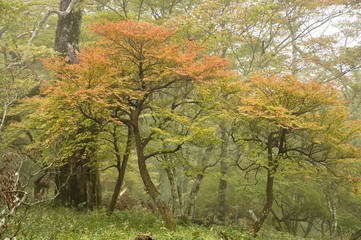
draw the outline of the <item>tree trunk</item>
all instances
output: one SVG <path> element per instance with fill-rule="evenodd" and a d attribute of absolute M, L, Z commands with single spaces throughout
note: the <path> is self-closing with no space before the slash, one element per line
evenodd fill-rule
<path fill-rule="evenodd" d="M 226 216 L 227 206 L 226 199 L 226 195 L 227 181 L 225 178 L 227 172 L 227 168 L 228 168 L 227 164 L 225 161 L 221 161 L 220 163 L 221 173 L 221 177 L 219 182 L 218 199 L 218 220 L 222 222 L 225 222 Z"/>
<path fill-rule="evenodd" d="M 146 158 L 144 154 L 144 147 L 140 132 L 139 125 L 139 117 L 140 111 L 137 109 L 133 112 L 132 117 L 133 129 L 133 133 L 136 149 L 138 161 L 138 165 L 141 177 L 147 192 L 154 202 L 162 218 L 165 222 L 167 229 L 174 231 L 176 228 L 176 223 L 171 213 L 169 208 L 166 203 L 162 200 L 159 192 L 153 182 L 148 171 L 146 163 Z"/>
<path fill-rule="evenodd" d="M 273 158 L 273 153 L 272 151 L 274 138 L 273 140 L 273 134 L 271 133 L 268 138 L 267 144 L 268 162 L 267 174 L 266 193 L 266 201 L 259 217 L 253 226 L 253 232 L 255 236 L 261 228 L 264 222 L 272 208 L 274 197 L 273 193 L 274 179 L 274 175 L 276 172 L 277 168 L 277 164 L 276 159 Z"/>
<path fill-rule="evenodd" d="M 118 199 L 124 180 L 126 167 L 128 162 L 131 150 L 132 142 L 132 128 L 129 124 L 128 129 L 127 138 L 125 152 L 123 155 L 123 159 L 121 161 L 120 151 L 118 145 L 118 140 L 116 134 L 116 127 L 114 127 L 113 138 L 113 145 L 117 161 L 117 165 L 118 175 L 114 191 L 113 192 L 111 200 L 108 206 L 108 213 L 109 215 L 113 213 L 115 209 L 116 203 Z"/>
<path fill-rule="evenodd" d="M 204 174 L 202 173 L 199 174 L 198 173 L 194 182 L 190 192 L 189 195 L 188 203 L 185 210 L 185 213 L 187 217 L 192 216 L 192 220 L 194 217 L 194 208 L 196 200 L 200 187 Z"/>
<path fill-rule="evenodd" d="M 350 240 L 356 240 L 361 239 L 361 229 L 359 230 L 353 234 L 350 238 Z"/>
<path fill-rule="evenodd" d="M 83 205 L 90 209 L 101 204 L 101 192 L 99 172 L 97 165 L 92 161 L 92 157 L 94 157 L 96 149 L 95 147 L 88 147 L 86 146 L 74 151 L 65 161 L 64 165 L 59 168 L 56 178 L 56 184 L 58 192 L 57 199 L 61 201 L 65 205 L 83 207 Z M 78 128 L 78 134 L 73 137 L 75 141 L 74 145 L 92 145 L 96 140 L 95 138 L 98 132 L 97 127 L 94 125 L 89 128 Z M 91 135 L 89 138 L 82 139 L 81 142 L 76 142 L 77 135 L 85 133 L 90 131 Z"/>
<path fill-rule="evenodd" d="M 307 223 L 307 226 L 304 232 L 304 238 L 307 238 L 312 229 L 314 221 L 314 218 L 313 215 Z"/>
<path fill-rule="evenodd" d="M 56 194 L 56 199 L 60 201 L 62 205 L 69 205 L 70 203 L 70 197 L 69 184 L 68 184 L 70 176 L 70 164 L 66 163 L 65 164 L 57 168 L 57 170 L 55 178 L 56 189 L 55 196 Z"/>
<path fill-rule="evenodd" d="M 175 174 L 176 171 L 174 166 L 170 159 L 168 159 L 168 165 L 166 165 L 165 170 L 167 174 L 168 180 L 170 184 L 171 194 L 171 207 L 172 213 L 173 215 L 179 213 L 181 208 L 180 201 L 180 197 L 178 194 L 178 187 L 176 179 Z"/>
<path fill-rule="evenodd" d="M 68 57 L 70 64 L 74 64 L 78 63 L 78 59 L 77 55 L 79 51 L 79 43 L 81 27 L 82 19 L 82 13 L 80 9 L 73 9 L 70 13 L 64 16 L 59 16 L 57 24 L 57 29 L 56 29 L 54 49 L 60 53 Z M 61 0 L 60 3 L 60 8 L 59 6 L 60 11 L 65 11 L 70 4 L 71 0 Z"/>
<path fill-rule="evenodd" d="M 47 171 L 44 172 L 44 173 L 37 178 L 34 182 L 34 197 L 39 200 L 42 200 L 44 196 L 45 192 L 49 187 L 49 184 L 51 176 L 49 172 Z"/>
<path fill-rule="evenodd" d="M 69 199 L 67 200 L 70 205 L 75 206 L 82 208 L 85 207 L 91 209 L 101 204 L 101 192 L 99 175 L 99 171 L 96 165 L 91 161 L 91 157 L 95 155 L 94 154 L 95 149 L 91 150 L 87 150 L 83 147 L 78 153 L 74 154 L 68 159 L 67 163 L 70 167 L 70 172 L 68 185 L 66 189 L 69 191 Z"/>
<path fill-rule="evenodd" d="M 100 205 L 101 199 L 99 172 L 96 165 L 91 162 L 91 159 L 94 155 L 96 149 L 88 150 L 85 147 L 75 151 L 67 160 L 63 166 L 58 169 L 58 175 L 56 181 L 57 188 L 59 192 L 57 199 L 60 199 L 63 204 L 79 206 L 79 204 L 85 203 L 88 208 Z M 54 49 L 65 56 L 67 56 L 69 60 L 69 64 L 77 64 L 78 62 L 79 43 L 82 19 L 82 13 L 80 9 L 72 9 L 69 13 L 63 16 L 59 16 L 57 26 L 55 37 Z M 88 144 L 92 141 L 96 141 L 94 137 L 97 133 L 97 127 L 92 126 L 89 128 L 79 129 L 77 134 L 81 134 L 85 132 L 90 132 L 92 137 L 81 142 L 79 145 Z M 60 11 L 65 11 L 72 0 L 60 0 Z M 72 136 L 76 139 L 78 136 Z"/>
<path fill-rule="evenodd" d="M 273 174 L 269 171 L 268 170 L 267 177 L 266 196 L 266 201 L 261 213 L 257 221 L 254 223 L 253 228 L 253 233 L 256 234 L 261 228 L 271 209 L 273 204 L 273 189 L 274 179 Z"/>
<path fill-rule="evenodd" d="M 218 194 L 218 220 L 225 223 L 227 207 L 226 198 L 227 180 L 225 179 L 228 171 L 228 165 L 226 161 L 227 156 L 227 152 L 228 142 L 227 136 L 223 130 L 222 135 L 222 139 L 223 141 L 221 153 L 220 159 L 221 157 L 220 164 L 220 173 L 221 175 L 219 183 Z"/>
<path fill-rule="evenodd" d="M 330 224 L 330 235 L 332 238 L 336 238 L 337 236 L 338 221 L 337 216 L 337 210 L 335 198 L 333 195 L 333 193 L 331 191 L 327 191 L 326 194 L 327 199 L 328 197 L 327 205 L 332 217 L 332 220 Z"/>
<path fill-rule="evenodd" d="M 188 203 L 185 209 L 186 218 L 187 217 L 192 216 L 193 221 L 194 219 L 194 213 L 195 215 L 194 209 L 196 200 L 205 172 L 207 168 L 207 164 L 210 157 L 210 154 L 213 149 L 212 145 L 211 147 L 207 147 L 199 164 L 198 169 L 198 173 L 195 180 L 194 181 L 193 185 L 189 194 Z"/>

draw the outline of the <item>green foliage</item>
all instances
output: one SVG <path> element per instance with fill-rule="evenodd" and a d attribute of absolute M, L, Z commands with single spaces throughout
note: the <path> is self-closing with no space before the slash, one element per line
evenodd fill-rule
<path fill-rule="evenodd" d="M 240 231 L 236 227 L 218 226 L 213 226 L 205 227 L 192 224 L 180 225 L 175 232 L 168 232 L 162 225 L 161 221 L 155 216 L 148 212 L 141 211 L 123 212 L 117 212 L 111 216 L 107 216 L 104 211 L 80 212 L 72 209 L 53 207 L 43 205 L 34 207 L 30 210 L 22 223 L 25 227 L 19 233 L 18 238 L 34 239 L 90 239 L 107 240 L 115 239 L 134 240 L 137 235 L 144 234 L 149 234 L 156 239 L 161 240 L 233 240 L 250 240 L 254 238 L 248 233 Z M 279 239 L 290 240 L 297 239 L 285 234 L 266 231 L 260 234 L 260 239 Z M 42 213 L 42 217 L 38 218 L 39 211 Z"/>
<path fill-rule="evenodd" d="M 349 142 L 359 144 L 359 122 L 349 119 L 360 119 L 360 20 L 349 14 L 348 10 L 358 11 L 355 6 L 343 7 L 343 0 L 321 1 L 303 1 L 169 0 L 125 1 L 111 0 L 84 1 L 76 7 L 85 8 L 79 66 L 67 66 L 62 59 L 47 59 L 42 62 L 54 71 L 51 77 L 38 59 L 55 55 L 51 50 L 57 15 L 50 17 L 31 46 L 27 45 L 28 37 L 44 11 L 49 7 L 57 8 L 59 0 L 0 1 L 0 46 L 1 50 L 0 67 L 0 107 L 8 103 L 10 108 L 0 111 L 6 118 L 5 127 L 0 130 L 1 152 L 11 149 L 24 153 L 38 165 L 53 163 L 60 166 L 63 160 L 82 150 L 94 153 L 94 161 L 104 168 L 114 164 L 114 153 L 109 129 L 118 125 L 119 148 L 123 154 L 125 146 L 125 125 L 139 102 L 146 100 L 139 118 L 145 155 L 157 154 L 147 161 L 152 177 L 159 177 L 158 183 L 163 199 L 170 200 L 170 190 L 162 181 L 166 180 L 164 168 L 172 168 L 183 201 L 187 201 L 189 189 L 197 175 L 203 175 L 203 180 L 196 204 L 195 216 L 206 220 L 210 216 L 215 216 L 218 206 L 219 177 L 227 180 L 226 200 L 229 207 L 225 223 L 235 227 L 221 226 L 201 227 L 193 225 L 180 226 L 176 232 L 167 232 L 158 218 L 150 214 L 135 210 L 106 217 L 102 211 L 82 213 L 60 208 L 51 210 L 41 206 L 33 208 L 25 222 L 38 222 L 20 230 L 20 237 L 39 239 L 133 239 L 138 234 L 150 232 L 158 239 L 250 239 L 249 233 L 238 231 L 240 222 L 249 221 L 248 208 L 256 211 L 263 202 L 266 171 L 270 168 L 265 150 L 266 139 L 272 132 L 274 139 L 271 151 L 276 161 L 273 214 L 285 220 L 289 216 L 309 220 L 314 217 L 316 224 L 333 221 L 329 205 L 331 198 L 336 202 L 338 223 L 342 232 L 355 231 L 360 224 L 360 169 L 359 150 Z M 145 196 L 133 154 L 130 158 L 125 185 L 134 196 L 141 198 Z M 42 88 L 44 95 L 19 101 L 38 83 L 38 77 L 55 81 L 44 81 Z M 337 34 L 318 34 L 336 16 L 341 16 L 345 23 L 331 22 L 337 26 Z M 286 234 L 265 230 L 259 234 L 261 239 L 294 239 Z M 115 178 L 114 172 L 102 172 L 103 187 L 110 191 Z M 217 167 L 221 159 L 230 165 L 225 177 Z M 229 68 L 247 77 L 243 78 L 231 74 L 223 75 L 219 72 Z M 144 22 L 126 21 L 121 24 L 107 22 L 140 18 Z M 27 170 L 26 175 L 32 175 L 33 163 L 26 163 Z M 216 54 L 228 57 L 233 66 L 218 58 Z M 269 217 L 266 228 L 276 227 Z M 254 73 L 260 73 L 249 82 L 248 76 Z M 89 31 L 89 23 L 99 22 L 91 27 L 94 31 Z M 284 222 L 282 230 L 291 232 Z M 279 144 L 285 129 L 284 144 Z M 172 153 L 177 146 L 181 146 L 180 152 Z M 351 116 L 345 106 L 353 110 Z M 194 42 L 208 45 L 201 47 Z M 164 149 L 171 153 L 161 154 Z"/>

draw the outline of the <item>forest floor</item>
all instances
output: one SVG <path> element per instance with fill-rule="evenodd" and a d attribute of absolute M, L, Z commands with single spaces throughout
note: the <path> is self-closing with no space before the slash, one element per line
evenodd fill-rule
<path fill-rule="evenodd" d="M 9 228 L 7 236 L 17 231 L 17 239 L 51 239 L 68 240 L 72 239 L 81 240 L 133 240 L 140 235 L 149 235 L 155 240 L 241 240 L 254 239 L 248 231 L 242 230 L 236 226 L 220 226 L 216 225 L 208 226 L 203 226 L 195 224 L 178 224 L 176 231 L 172 232 L 167 230 L 157 216 L 148 211 L 117 211 L 109 217 L 104 210 L 88 211 L 80 211 L 73 209 L 58 207 L 51 207 L 37 206 L 31 208 L 25 217 L 21 216 L 21 212 L 18 212 L 18 217 L 13 219 L 12 228 Z M 279 240 L 298 240 L 303 238 L 294 237 L 284 233 L 269 231 L 262 231 L 256 239 Z M 14 222 L 21 222 L 18 228 L 15 228 Z"/>

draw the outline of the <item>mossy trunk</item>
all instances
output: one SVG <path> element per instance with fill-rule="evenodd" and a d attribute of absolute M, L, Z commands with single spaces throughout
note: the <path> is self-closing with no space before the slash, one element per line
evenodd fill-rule
<path fill-rule="evenodd" d="M 99 170 L 96 164 L 92 163 L 90 158 L 84 154 L 78 155 L 76 154 L 69 158 L 68 158 L 66 164 L 59 169 L 57 180 L 57 186 L 59 190 L 59 195 L 56 197 L 65 205 L 70 206 L 74 206 L 82 208 L 85 207 L 91 209 L 100 205 L 102 200 L 101 193 Z"/>
<path fill-rule="evenodd" d="M 93 208 L 101 205 L 101 191 L 99 171 L 97 163 L 93 161 L 96 150 L 96 136 L 98 132 L 97 126 L 94 123 L 92 126 L 86 127 L 79 127 L 77 134 L 71 137 L 74 139 L 74 149 L 70 155 L 70 156 L 65 159 L 63 166 L 59 167 L 56 178 L 56 184 L 58 192 L 57 199 L 61 201 L 62 204 L 68 206 L 85 207 L 92 210 Z M 91 133 L 86 139 L 82 135 Z"/>

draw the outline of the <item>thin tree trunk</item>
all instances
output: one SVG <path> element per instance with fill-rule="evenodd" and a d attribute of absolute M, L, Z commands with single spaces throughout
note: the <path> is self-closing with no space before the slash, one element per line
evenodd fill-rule
<path fill-rule="evenodd" d="M 117 161 L 117 167 L 118 175 L 114 191 L 113 192 L 111 200 L 108 206 L 108 213 L 109 215 L 113 213 L 115 209 L 116 203 L 118 199 L 124 180 L 126 167 L 128 162 L 131 150 L 132 142 L 132 128 L 130 124 L 128 127 L 126 146 L 122 161 L 121 158 L 120 151 L 118 145 L 118 140 L 116 134 L 116 127 L 114 127 L 113 138 L 113 145 Z"/>
<path fill-rule="evenodd" d="M 202 181 L 204 176 L 204 173 L 199 173 L 201 174 L 197 174 L 196 179 L 195 179 L 190 192 L 189 195 L 188 203 L 185 210 L 185 213 L 187 217 L 192 216 L 193 219 L 194 217 L 194 209 L 196 200 L 200 187 Z"/>
<path fill-rule="evenodd" d="M 226 177 L 228 170 L 228 165 L 226 161 L 227 156 L 227 152 L 228 142 L 227 136 L 223 130 L 222 134 L 222 138 L 223 142 L 222 147 L 220 158 L 221 158 L 220 163 L 220 173 L 221 175 L 219 183 L 218 194 L 218 220 L 222 222 L 225 222 L 227 209 L 226 196 L 227 182 Z"/>
<path fill-rule="evenodd" d="M 266 189 L 266 201 L 260 215 L 258 219 L 254 224 L 253 227 L 253 232 L 255 236 L 261 228 L 264 222 L 272 208 L 273 204 L 274 196 L 273 192 L 274 180 L 274 173 L 275 175 L 277 169 L 277 165 L 276 161 L 273 157 L 273 151 L 272 153 L 273 143 L 273 134 L 271 133 L 268 138 L 267 144 L 268 160 L 267 176 Z"/>
<path fill-rule="evenodd" d="M 213 148 L 214 147 L 207 147 L 199 164 L 198 170 L 199 172 L 196 177 L 192 186 L 191 190 L 189 194 L 188 203 L 185 209 L 186 218 L 187 217 L 192 216 L 193 221 L 194 219 L 194 211 L 196 200 L 205 172 L 207 168 L 207 163 L 210 157 L 210 154 Z"/>
<path fill-rule="evenodd" d="M 62 205 L 70 205 L 70 192 L 68 189 L 69 183 L 68 183 L 70 176 L 70 165 L 68 164 L 64 164 L 64 165 L 57 168 L 57 172 L 55 178 L 56 189 L 55 196 L 56 194 L 56 199 L 60 201 Z"/>
<path fill-rule="evenodd" d="M 266 201 L 263 208 L 261 213 L 257 221 L 254 223 L 253 228 L 253 233 L 256 234 L 261 228 L 271 209 L 273 204 L 273 191 L 274 177 L 272 176 L 273 174 L 269 171 L 268 170 L 267 177 L 266 196 Z"/>
<path fill-rule="evenodd" d="M 221 161 L 220 164 L 221 173 L 221 177 L 219 182 L 218 199 L 218 220 L 222 222 L 225 222 L 227 209 L 226 194 L 227 185 L 227 181 L 225 178 L 227 171 L 228 167 L 226 162 L 225 161 Z"/>
<path fill-rule="evenodd" d="M 178 214 L 181 208 L 177 188 L 177 184 L 175 174 L 175 168 L 171 162 L 170 160 L 167 162 L 171 163 L 165 167 L 165 170 L 167 174 L 168 180 L 170 184 L 171 194 L 171 207 L 172 213 L 173 215 L 177 214 L 178 211 Z"/>
<path fill-rule="evenodd" d="M 328 192 L 325 194 L 327 194 L 328 202 L 327 201 L 328 208 L 330 212 L 332 217 L 332 221 L 330 225 L 330 234 L 332 238 L 336 238 L 337 234 L 338 221 L 337 218 L 337 209 L 334 197 L 332 193 Z"/>
<path fill-rule="evenodd" d="M 133 133 L 136 149 L 137 154 L 139 171 L 146 190 L 149 195 L 155 203 L 162 218 L 165 222 L 167 229 L 174 231 L 176 228 L 176 223 L 171 213 L 169 208 L 166 203 L 162 200 L 159 192 L 153 182 L 148 171 L 146 163 L 146 158 L 144 155 L 144 148 L 143 143 L 140 132 L 139 125 L 139 110 L 135 110 L 132 115 Z"/>
<path fill-rule="evenodd" d="M 307 223 L 307 227 L 304 232 L 304 237 L 307 238 L 307 237 L 311 231 L 313 226 L 314 218 L 315 217 L 311 217 L 311 218 Z"/>

